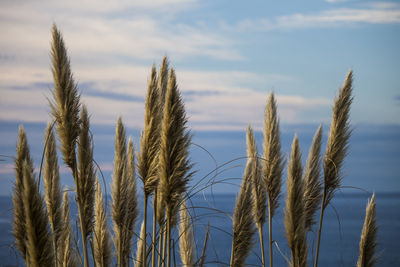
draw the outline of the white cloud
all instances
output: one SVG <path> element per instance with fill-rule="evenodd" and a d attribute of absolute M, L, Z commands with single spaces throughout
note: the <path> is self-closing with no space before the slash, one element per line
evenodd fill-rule
<path fill-rule="evenodd" d="M 64 35 L 70 57 L 74 76 L 81 89 L 83 103 L 87 104 L 93 123 L 98 124 L 114 125 L 118 116 L 122 116 L 128 126 L 141 128 L 143 124 L 143 100 L 145 95 L 151 63 L 167 54 L 176 62 L 186 62 L 195 56 L 218 61 L 236 61 L 245 59 L 234 46 L 234 42 L 224 34 L 220 34 L 224 29 L 211 29 L 200 24 L 195 26 L 176 22 L 175 16 L 180 12 L 192 9 L 200 2 L 179 0 L 161 1 L 125 1 L 119 2 L 83 0 L 64 2 L 45 1 L 41 2 L 24 2 L 4 1 L 0 3 L 0 34 L 5 37 L 0 39 L 1 52 L 0 57 L 0 120 L 10 120 L 24 122 L 44 122 L 50 120 L 48 103 L 45 97 L 50 97 L 51 78 L 49 54 L 51 24 L 56 21 Z M 244 129 L 249 121 L 256 128 L 261 128 L 268 88 L 279 83 L 290 83 L 295 86 L 295 80 L 291 77 L 276 73 L 262 74 L 239 70 L 223 71 L 208 71 L 190 70 L 179 68 L 177 72 L 178 83 L 184 97 L 191 125 L 197 129 Z M 317 97 L 310 99 L 294 95 L 282 95 L 278 92 L 277 97 L 281 119 L 286 122 L 309 121 L 313 118 L 302 118 L 302 111 L 317 110 L 330 104 L 328 100 Z M 278 17 L 275 22 L 266 22 L 275 27 L 273 23 L 290 25 L 306 18 L 290 17 Z"/>
<path fill-rule="evenodd" d="M 290 29 L 297 28 L 311 28 L 335 26 L 345 25 L 359 23 L 382 24 L 395 24 L 400 23 L 400 5 L 393 3 L 387 3 L 371 3 L 361 8 L 341 8 L 325 10 L 312 14 L 299 13 L 288 15 L 282 15 L 274 18 L 246 19 L 239 22 L 238 25 L 234 26 L 243 31 L 252 30 L 260 30 Z"/>

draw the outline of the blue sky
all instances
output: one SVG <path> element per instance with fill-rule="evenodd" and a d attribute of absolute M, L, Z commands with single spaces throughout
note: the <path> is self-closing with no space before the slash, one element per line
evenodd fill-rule
<path fill-rule="evenodd" d="M 353 125 L 373 125 L 373 130 L 382 125 L 383 129 L 398 129 L 400 105 L 400 2 L 354 1 L 206 1 L 184 0 L 128 1 L 75 1 L 0 1 L 0 12 L 0 124 L 1 146 L 5 152 L 15 144 L 15 138 L 9 138 L 9 125 L 28 123 L 43 125 L 50 120 L 47 99 L 51 85 L 49 51 L 51 36 L 51 27 L 54 21 L 63 33 L 71 60 L 72 69 L 82 94 L 82 99 L 91 114 L 92 124 L 112 129 L 119 114 L 131 129 L 141 129 L 143 125 L 143 111 L 146 86 L 152 63 L 159 64 L 163 55 L 168 54 L 172 66 L 176 69 L 178 82 L 184 98 L 191 128 L 196 132 L 223 131 L 244 131 L 249 122 L 257 131 L 262 129 L 264 107 L 269 91 L 274 90 L 277 95 L 279 114 L 283 125 L 316 125 L 330 121 L 333 99 L 349 68 L 354 70 L 354 103 L 351 115 Z M 12 164 L 3 164 L 2 174 L 12 172 Z M 398 168 L 395 161 L 391 166 L 393 182 Z M 104 166 L 112 165 L 112 156 L 104 160 Z M 41 139 L 33 137 L 33 143 Z M 398 147 L 397 138 L 393 147 Z M 395 158 L 400 159 L 397 151 Z"/>

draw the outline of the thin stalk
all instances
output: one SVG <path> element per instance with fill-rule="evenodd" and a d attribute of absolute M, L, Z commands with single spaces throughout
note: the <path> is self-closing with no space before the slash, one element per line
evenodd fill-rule
<path fill-rule="evenodd" d="M 156 250 L 156 229 L 157 211 L 157 190 L 156 188 L 154 193 L 153 210 L 153 235 L 152 252 L 152 267 L 155 267 L 156 262 L 155 258 Z"/>
<path fill-rule="evenodd" d="M 265 267 L 265 260 L 264 245 L 263 236 L 262 225 L 257 225 L 259 232 L 260 243 L 261 247 L 262 261 L 262 266 Z"/>
<path fill-rule="evenodd" d="M 166 231 L 165 226 L 163 226 L 163 245 L 162 260 L 163 258 L 162 263 L 162 267 L 166 266 L 165 265 L 166 254 L 167 244 L 167 229 Z"/>
<path fill-rule="evenodd" d="M 147 260 L 146 259 L 146 253 L 147 249 L 146 247 L 146 243 L 147 223 L 147 211 L 148 195 L 145 195 L 144 198 L 144 231 L 145 235 L 143 242 L 143 265 L 141 266 L 146 267 Z"/>
<path fill-rule="evenodd" d="M 319 250 L 320 246 L 320 241 L 322 228 L 323 218 L 325 206 L 326 190 L 324 190 L 322 198 L 321 210 L 320 215 L 319 225 L 317 241 L 316 249 L 316 253 L 315 258 L 314 267 L 317 267 L 318 265 Z"/>
<path fill-rule="evenodd" d="M 167 244 L 167 267 L 171 267 L 171 209 L 169 206 L 167 209 Z"/>
<path fill-rule="evenodd" d="M 270 202 L 270 198 L 268 198 L 269 205 L 268 206 L 268 218 L 269 236 L 269 266 L 272 267 L 273 265 L 272 244 L 273 246 L 272 233 L 272 215 Z"/>
<path fill-rule="evenodd" d="M 122 237 L 120 236 L 120 238 L 118 240 L 118 254 L 117 258 L 118 262 L 118 267 L 122 267 L 123 265 L 124 260 L 123 257 L 122 241 Z M 121 231 L 120 234 L 121 235 Z"/>
<path fill-rule="evenodd" d="M 86 235 L 86 231 L 83 220 L 82 210 L 79 204 L 78 206 L 79 212 L 79 216 L 81 228 L 82 240 L 84 256 L 84 267 L 88 267 L 88 259 L 87 244 Z"/>
<path fill-rule="evenodd" d="M 164 250 L 165 242 L 163 242 L 165 234 L 164 233 L 164 225 L 160 225 L 159 236 L 159 242 L 160 240 L 159 247 L 158 260 L 158 264 L 157 266 L 159 267 L 163 265 L 163 261 L 162 263 L 164 252 L 163 254 Z"/>

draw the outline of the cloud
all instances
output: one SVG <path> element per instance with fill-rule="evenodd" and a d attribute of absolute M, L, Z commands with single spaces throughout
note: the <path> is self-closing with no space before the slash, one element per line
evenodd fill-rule
<path fill-rule="evenodd" d="M 288 15 L 283 15 L 273 18 L 263 18 L 254 20 L 250 19 L 242 20 L 235 26 L 242 31 L 253 30 L 259 30 L 257 31 L 284 29 L 313 28 L 340 26 L 359 23 L 378 24 L 396 24 L 400 23 L 400 5 L 393 3 L 371 3 L 361 8 L 341 8 L 325 10 L 312 14 L 299 13 Z"/>
<path fill-rule="evenodd" d="M 51 37 L 50 28 L 54 21 L 62 30 L 71 60 L 71 66 L 82 95 L 82 102 L 87 104 L 93 124 L 114 125 L 118 116 L 122 116 L 127 126 L 142 128 L 144 101 L 151 64 L 166 54 L 183 67 L 177 68 L 177 79 L 185 101 L 191 125 L 197 129 L 244 129 L 249 121 L 256 128 L 261 128 L 268 88 L 284 83 L 301 92 L 301 88 L 296 88 L 296 80 L 292 77 L 277 73 L 258 73 L 234 69 L 223 71 L 190 70 L 185 67 L 191 59 L 199 58 L 208 60 L 211 65 L 215 62 L 224 62 L 229 63 L 246 60 L 239 50 L 235 47 L 235 42 L 220 27 L 210 28 L 206 24 L 186 23 L 178 18 L 183 12 L 191 12 L 201 4 L 197 1 L 170 0 L 166 1 L 123 1 L 119 2 L 83 0 L 63 2 L 46 1 L 38 2 L 30 1 L 19 3 L 12 1 L 4 1 L 0 3 L 0 34 L 5 37 L 0 39 L 1 52 L 0 57 L 0 120 L 24 122 L 46 122 L 50 120 L 47 96 L 51 98 L 52 77 L 50 69 L 49 50 Z M 316 111 L 331 104 L 327 99 L 315 97 L 311 100 L 299 95 L 281 94 L 278 90 L 277 97 L 282 121 L 291 122 L 313 121 L 313 118 L 303 117 L 304 112 Z M 284 17 L 278 17 L 274 23 L 284 24 Z"/>

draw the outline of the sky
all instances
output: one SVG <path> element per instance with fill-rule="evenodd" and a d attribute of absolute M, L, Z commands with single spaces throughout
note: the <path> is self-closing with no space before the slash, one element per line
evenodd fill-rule
<path fill-rule="evenodd" d="M 316 1 L 198 1 L 194 0 L 116 1 L 0 1 L 0 143 L 1 155 L 14 155 L 18 124 L 23 124 L 32 129 L 31 137 L 34 147 L 41 142 L 45 124 L 50 121 L 48 101 L 52 84 L 49 56 L 50 52 L 51 28 L 54 22 L 63 34 L 70 58 L 74 77 L 78 83 L 82 101 L 88 107 L 92 125 L 107 132 L 100 140 L 112 143 L 113 128 L 119 115 L 136 136 L 143 125 L 144 98 L 152 64 L 158 67 L 164 54 L 169 57 L 170 66 L 174 68 L 188 115 L 190 128 L 199 135 L 199 141 L 210 132 L 244 132 L 249 122 L 257 131 L 262 130 L 264 109 L 267 97 L 272 90 L 276 94 L 280 118 L 284 131 L 307 132 L 305 144 L 309 144 L 313 131 L 308 130 L 311 124 L 315 130 L 319 123 L 329 126 L 333 100 L 348 71 L 354 70 L 354 101 L 351 113 L 351 123 L 366 132 L 358 153 L 375 138 L 390 135 L 382 154 L 388 165 L 375 167 L 368 165 L 372 172 L 389 171 L 388 178 L 391 182 L 384 187 L 373 183 L 361 184 L 372 190 L 400 190 L 398 178 L 400 123 L 400 52 L 400 2 L 320 0 Z M 1 193 L 8 192 L 11 182 L 3 182 L 12 172 L 12 161 L 6 159 L 0 168 L 1 184 L 7 184 Z M 100 163 L 108 172 L 112 165 L 112 153 Z M 235 138 L 223 148 L 231 155 L 229 148 L 238 144 Z M 96 153 L 100 159 L 106 151 L 101 143 Z M 207 147 L 213 142 L 206 138 L 202 146 Z M 361 164 L 356 176 L 360 176 L 364 168 Z M 40 155 L 39 145 L 34 152 Z M 238 147 L 243 148 L 244 138 Z M 263 141 L 259 138 L 260 150 Z M 304 146 L 304 154 L 309 148 Z M 371 159 L 365 156 L 365 162 Z"/>

